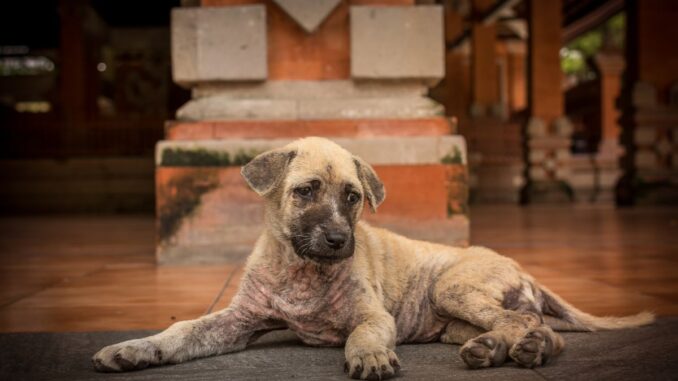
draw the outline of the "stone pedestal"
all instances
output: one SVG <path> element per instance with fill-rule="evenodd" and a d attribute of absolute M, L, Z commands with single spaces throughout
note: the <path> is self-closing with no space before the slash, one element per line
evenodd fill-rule
<path fill-rule="evenodd" d="M 462 245 L 468 244 L 466 148 L 462 137 L 452 135 L 452 127 L 444 115 L 443 107 L 426 96 L 427 89 L 444 76 L 442 7 L 435 6 L 414 6 L 413 1 L 383 1 L 401 6 L 382 6 L 381 1 L 319 1 L 315 6 L 298 8 L 292 0 L 259 1 L 211 0 L 202 4 L 219 6 L 175 10 L 173 14 L 173 35 L 175 80 L 193 90 L 193 99 L 178 110 L 176 120 L 167 122 L 166 139 L 156 146 L 156 182 L 158 221 L 157 259 L 161 263 L 186 263 L 236 261 L 247 255 L 263 225 L 263 201 L 247 187 L 238 169 L 257 154 L 303 136 L 327 136 L 372 164 L 386 185 L 387 197 L 377 214 L 364 213 L 366 219 L 414 237 L 428 238 L 432 226 L 446 230 L 444 243 Z"/>
<path fill-rule="evenodd" d="M 522 201 L 539 202 L 544 201 L 549 202 L 570 201 L 573 196 L 571 184 L 572 170 L 572 156 L 570 152 L 571 136 L 573 129 L 572 125 L 566 117 L 557 118 L 549 125 L 542 118 L 532 117 L 528 123 L 526 130 L 527 140 L 527 163 L 526 174 L 528 181 L 523 190 Z"/>
<path fill-rule="evenodd" d="M 678 108 L 663 104 L 658 102 L 655 88 L 647 82 L 637 82 L 633 92 L 634 112 L 631 122 L 634 128 L 632 135 L 628 136 L 628 142 L 632 155 L 627 156 L 627 160 L 632 159 L 630 164 L 634 171 L 628 171 L 628 165 L 626 175 L 633 174 L 633 189 L 635 202 L 650 203 L 678 202 Z"/>

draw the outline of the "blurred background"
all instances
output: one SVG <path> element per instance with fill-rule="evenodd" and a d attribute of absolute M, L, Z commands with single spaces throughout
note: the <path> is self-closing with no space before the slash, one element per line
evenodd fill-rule
<path fill-rule="evenodd" d="M 47 1 L 40 4 L 17 3 L 4 5 L 0 39 L 0 140 L 3 163 L 3 210 L 12 212 L 153 211 L 153 167 L 152 156 L 155 143 L 163 136 L 163 124 L 191 95 L 171 81 L 169 11 L 180 2 L 159 2 L 151 6 L 136 2 L 80 1 Z"/>
<path fill-rule="evenodd" d="M 647 308 L 669 315 L 678 312 L 678 282 L 675 256 L 678 240 L 678 0 L 331 0 L 190 0 L 157 2 L 89 0 L 47 0 L 39 3 L 9 2 L 1 5 L 0 47 L 0 331 L 158 328 L 226 305 L 236 288 L 246 256 L 262 227 L 262 203 L 240 178 L 239 167 L 257 154 L 300 137 L 312 135 L 330 137 L 373 164 L 388 189 L 387 200 L 376 215 L 365 213 L 367 220 L 411 236 L 456 245 L 483 244 L 515 258 L 550 287 L 590 312 L 620 314 Z"/>

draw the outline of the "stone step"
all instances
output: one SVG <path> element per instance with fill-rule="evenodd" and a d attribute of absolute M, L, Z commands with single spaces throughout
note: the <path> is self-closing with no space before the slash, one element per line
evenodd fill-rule
<path fill-rule="evenodd" d="M 158 227 L 157 256 L 159 263 L 203 263 L 237 261 L 248 255 L 263 227 L 263 199 L 250 190 L 242 177 L 238 166 L 216 167 L 161 167 L 156 169 L 156 191 Z M 377 213 L 373 214 L 366 209 L 362 217 L 378 225 L 394 228 L 415 238 L 432 239 L 426 233 L 427 229 L 413 229 L 412 226 L 423 226 L 427 224 L 440 224 L 449 227 L 449 236 L 435 239 L 443 243 L 463 245 L 468 243 L 467 192 L 467 176 L 465 164 L 427 164 L 374 165 L 375 170 L 385 184 L 387 196 Z"/>
<path fill-rule="evenodd" d="M 409 164 L 438 164 L 442 163 L 467 165 L 465 141 L 461 136 L 447 136 L 385 137 L 357 138 L 332 138 L 335 142 L 373 165 L 384 164 L 388 165 Z M 171 141 L 167 140 L 159 142 L 156 147 L 156 166 L 219 166 L 242 165 L 258 154 L 271 149 L 284 146 L 295 139 L 231 139 L 227 140 L 199 140 Z"/>
<path fill-rule="evenodd" d="M 334 119 L 359 119 L 370 118 L 374 119 L 395 118 L 422 118 L 439 117 L 444 115 L 444 107 L 431 99 L 423 96 L 415 97 L 402 97 L 315 99 L 234 99 L 230 96 L 217 95 L 209 97 L 194 99 L 188 102 L 177 110 L 177 119 L 194 121 L 201 120 L 232 120 L 251 119 L 268 120 L 272 119 L 295 120 Z"/>
<path fill-rule="evenodd" d="M 438 117 L 436 118 L 406 119 L 331 119 L 309 120 L 244 120 L 222 121 L 199 121 L 193 122 L 171 121 L 166 124 L 165 130 L 166 140 L 246 139 L 300 138 L 307 136 L 338 137 L 414 136 L 433 136 L 448 135 L 453 133 L 453 127 L 447 118 Z"/>

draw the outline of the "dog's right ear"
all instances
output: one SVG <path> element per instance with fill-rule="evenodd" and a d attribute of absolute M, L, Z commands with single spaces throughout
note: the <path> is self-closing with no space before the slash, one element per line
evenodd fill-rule
<path fill-rule="evenodd" d="M 296 154 L 296 151 L 292 151 L 280 149 L 276 149 L 262 153 L 254 158 L 241 169 L 241 173 L 248 184 L 256 193 L 262 196 L 266 195 L 278 185 L 283 178 L 289 164 Z"/>

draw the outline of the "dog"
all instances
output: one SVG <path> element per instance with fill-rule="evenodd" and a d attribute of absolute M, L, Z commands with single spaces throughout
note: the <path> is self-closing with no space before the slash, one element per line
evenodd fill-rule
<path fill-rule="evenodd" d="M 626 317 L 596 317 L 580 311 L 540 284 L 514 261 L 483 247 L 458 248 L 409 239 L 359 220 L 366 202 L 374 213 L 385 198 L 384 186 L 371 166 L 330 140 L 312 137 L 295 141 L 284 147 L 260 154 L 243 167 L 241 172 L 249 186 L 265 200 L 265 228 L 248 259 L 239 290 L 226 309 L 193 320 L 178 322 L 159 334 L 104 347 L 92 359 L 95 370 L 107 372 L 135 370 L 162 364 L 174 364 L 197 358 L 239 351 L 268 331 L 289 328 L 306 344 L 314 346 L 345 346 L 345 372 L 354 379 L 386 379 L 397 374 L 402 365 L 393 349 L 399 343 L 423 343 L 436 341 L 461 345 L 460 356 L 473 369 L 498 366 L 509 360 L 529 368 L 544 365 L 562 351 L 565 342 L 556 331 L 587 331 L 634 327 L 651 323 L 655 317 L 646 312 Z"/>

